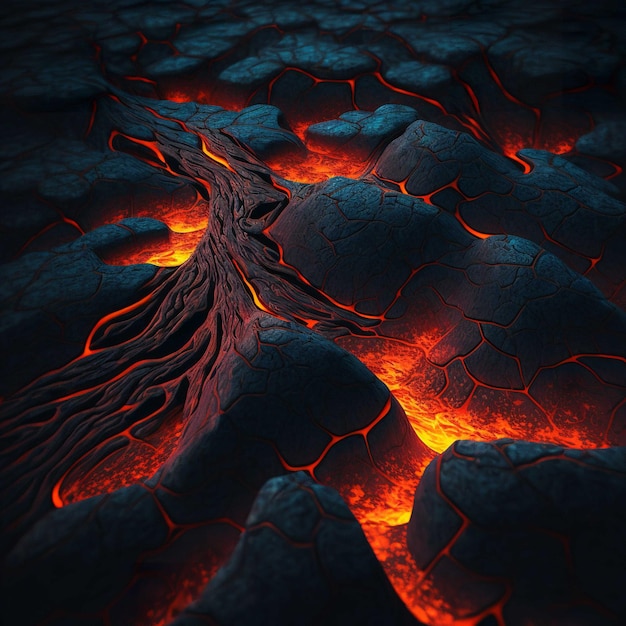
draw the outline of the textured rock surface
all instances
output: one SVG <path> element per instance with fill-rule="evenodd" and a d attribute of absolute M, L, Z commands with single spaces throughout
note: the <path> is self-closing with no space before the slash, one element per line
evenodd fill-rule
<path fill-rule="evenodd" d="M 418 118 L 417 112 L 412 108 L 400 105 L 383 105 L 373 112 L 357 111 L 348 112 L 340 116 L 338 120 L 323 122 L 309 126 L 306 132 L 307 144 L 310 148 L 322 153 L 343 150 L 354 159 L 365 160 L 370 156 L 385 142 L 402 133 L 406 127 Z"/>
<path fill-rule="evenodd" d="M 336 492 L 313 482 L 301 472 L 290 476 L 273 479 L 263 486 L 253 504 L 244 531 L 230 559 L 215 576 L 198 601 L 194 602 L 173 622 L 171 626 L 194 626 L 206 623 L 207 618 L 223 626 L 239 624 L 337 624 L 354 623 L 376 625 L 418 625 L 395 594 L 355 518 Z"/>
<path fill-rule="evenodd" d="M 161 280 L 163 273 L 157 278 L 158 268 L 152 265 L 111 266 L 104 264 L 97 255 L 124 245 L 167 235 L 168 229 L 163 223 L 147 218 L 134 218 L 98 228 L 69 243 L 46 252 L 35 252 L 23 255 L 19 260 L 0 266 L 0 302 L 3 312 L 0 322 L 0 350 L 3 356 L 4 373 L 0 382 L 0 394 L 5 395 L 12 393 L 37 376 L 62 365 L 81 354 L 89 332 L 103 316 L 135 303 L 138 294 L 149 292 L 151 278 Z"/>
<path fill-rule="evenodd" d="M 408 528 L 408 546 L 419 567 L 426 572 L 432 584 L 452 600 L 452 610 L 458 617 L 479 612 L 497 599 L 498 610 L 507 624 L 620 624 L 625 620 L 626 610 L 622 592 L 625 574 L 623 563 L 626 546 L 622 531 L 626 512 L 626 448 L 583 451 L 513 440 L 502 440 L 494 443 L 457 442 L 427 468 L 416 492 L 412 516 Z M 446 589 L 465 588 L 466 594 L 444 593 Z"/>
<path fill-rule="evenodd" d="M 286 476 L 302 471 L 342 494 L 401 599 L 423 623 L 467 626 L 590 625 L 623 622 L 620 523 L 624 470 L 621 446 L 626 442 L 625 159 L 620 137 L 626 120 L 625 8 L 610 0 L 574 3 L 458 0 L 383 3 L 315 0 L 300 6 L 249 1 L 6 1 L 0 19 L 3 62 L 0 74 L 0 352 L 0 500 L 3 621 L 22 626 L 163 626 L 174 619 L 237 624 L 244 606 L 253 619 L 271 609 L 277 621 L 404 623 L 406 615 L 364 546 L 355 522 L 330 491 Z M 296 594 L 304 578 L 318 590 L 316 608 L 299 610 L 268 574 L 277 571 Z M 265 492 L 245 525 L 260 488 L 278 475 L 277 492 L 312 514 L 295 521 Z M 445 449 L 421 482 L 410 528 L 412 558 L 404 534 L 419 477 L 430 460 Z M 266 592 L 238 599 L 242 585 L 261 578 Z M 515 442 L 450 444 L 457 440 L 491 441 L 507 436 Z M 348 572 L 338 554 L 359 558 Z M 345 581 L 358 602 L 346 602 Z M 318 525 L 307 535 L 305 517 Z"/>
<path fill-rule="evenodd" d="M 411 430 L 402 410 L 386 389 L 358 360 L 314 333 L 265 319 L 255 322 L 221 360 L 218 368 L 228 374 L 217 378 L 215 391 L 202 394 L 181 438 L 179 449 L 151 479 L 129 450 L 124 472 L 130 472 L 140 483 L 63 507 L 40 520 L 12 551 L 5 570 L 5 601 L 3 607 L 5 619 L 36 623 L 52 615 L 61 615 L 54 623 L 92 624 L 115 620 L 163 619 L 163 602 L 185 602 L 176 590 L 197 593 L 203 581 L 228 556 L 258 488 L 269 478 L 290 471 L 305 470 L 322 482 L 337 484 L 348 494 L 356 484 L 368 494 L 382 490 L 389 481 L 412 475 L 430 455 Z M 119 436 L 105 442 L 94 461 L 106 462 L 107 455 L 124 443 Z M 78 479 L 79 499 L 91 494 L 94 484 Z M 389 468 L 389 456 L 402 456 L 404 467 L 399 470 Z M 366 580 L 354 583 L 355 593 L 367 593 L 371 585 Z M 330 578 L 331 594 L 338 594 L 344 582 Z M 7 515 L 20 506 L 18 490 L 7 487 L 18 502 Z M 121 479 L 111 469 L 106 479 L 114 484 Z M 138 430 L 134 436 L 148 440 L 149 429 Z M 40 598 L 37 604 L 26 602 L 32 592 Z M 160 400 L 157 389 L 150 391 L 157 406 Z M 72 424 L 64 426 L 71 433 Z"/>

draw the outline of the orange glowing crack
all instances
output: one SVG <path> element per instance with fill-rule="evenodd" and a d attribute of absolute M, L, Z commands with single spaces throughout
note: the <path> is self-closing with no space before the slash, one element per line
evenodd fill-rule
<path fill-rule="evenodd" d="M 433 191 L 425 195 L 420 195 L 409 192 L 406 186 L 408 179 L 397 181 L 386 178 L 373 170 L 371 174 L 378 179 L 386 183 L 390 183 L 397 186 L 403 194 L 417 198 L 432 206 L 440 207 L 431 199 L 436 195 L 446 189 L 453 189 L 468 201 L 474 199 L 467 196 L 460 190 L 459 186 L 460 174 L 452 181 Z M 468 224 L 461 214 L 457 203 L 454 215 L 459 222 L 466 231 L 475 237 L 481 239 L 488 239 L 493 234 L 484 233 L 473 228 Z"/>
<path fill-rule="evenodd" d="M 443 556 L 456 562 L 451 553 L 452 547 L 468 526 L 470 521 L 452 502 L 451 505 L 462 521 L 461 526 L 429 565 L 424 569 L 419 569 L 408 549 L 406 541 L 407 523 L 411 513 L 414 493 L 418 477 L 406 484 L 412 488 L 383 494 L 373 500 L 371 495 L 364 498 L 365 492 L 359 487 L 353 488 L 353 494 L 348 494 L 346 499 L 360 523 L 369 543 L 398 595 L 417 619 L 432 626 L 475 626 L 488 616 L 494 616 L 497 626 L 504 626 L 503 609 L 511 595 L 512 590 L 506 581 L 497 580 L 504 585 L 502 596 L 478 613 L 462 618 L 434 585 L 429 575 Z M 436 460 L 437 473 L 436 484 L 440 491 L 440 469 L 442 457 Z M 390 506 L 399 511 L 395 518 L 388 515 Z M 486 576 L 485 580 L 496 580 Z M 443 492 L 441 497 L 448 501 Z"/>
<path fill-rule="evenodd" d="M 170 357 L 165 356 L 157 358 L 141 360 L 133 363 L 107 381 L 110 385 L 122 379 L 139 368 L 162 364 Z M 93 391 L 98 388 L 98 384 L 94 386 L 77 390 L 59 398 L 55 401 L 59 404 L 68 400 L 82 396 Z M 193 337 L 186 342 L 186 344 L 181 348 L 181 352 L 187 350 L 193 343 Z M 84 357 L 81 354 L 76 360 Z"/>
<path fill-rule="evenodd" d="M 521 149 L 530 147 L 549 150 L 560 155 L 573 150 L 577 134 L 573 129 L 542 140 L 541 109 L 524 102 L 512 94 L 505 86 L 490 62 L 485 49 L 483 49 L 483 62 L 490 78 L 499 91 L 508 101 L 525 110 L 531 112 L 534 118 L 534 127 L 528 131 L 529 138 L 522 137 L 527 133 L 511 129 L 496 129 L 491 132 L 488 128 L 489 119 L 483 119 L 483 112 L 475 89 L 454 70 L 453 78 L 464 90 L 475 117 L 462 113 L 455 114 L 448 110 L 442 102 L 416 92 L 396 86 L 384 78 L 381 72 L 382 62 L 376 55 L 368 53 L 378 64 L 375 70 L 358 74 L 349 79 L 321 78 L 310 72 L 294 66 L 283 67 L 265 86 L 261 86 L 243 99 L 236 102 L 224 99 L 223 94 L 198 91 L 192 94 L 182 91 L 167 93 L 168 98 L 179 102 L 198 101 L 210 104 L 220 104 L 230 110 L 238 111 L 251 104 L 262 89 L 267 88 L 267 95 L 262 97 L 268 104 L 272 104 L 272 95 L 276 83 L 290 71 L 309 77 L 313 87 L 326 83 L 347 85 L 350 89 L 352 110 L 361 110 L 356 101 L 357 82 L 364 78 L 373 78 L 383 87 L 391 92 L 424 102 L 434 107 L 445 116 L 454 120 L 477 139 L 494 148 L 498 148 L 503 154 L 517 163 L 527 175 L 532 171 L 532 163 L 516 153 Z M 351 162 L 350 158 L 336 158 L 327 162 L 310 150 L 307 156 L 287 160 L 273 161 L 270 166 L 285 178 L 298 182 L 309 183 L 319 182 L 333 176 L 340 175 L 354 177 L 362 175 L 357 164 L 348 165 L 345 161 Z M 332 107 L 327 107 L 317 118 L 305 121 L 301 119 L 289 119 L 290 124 L 296 134 L 303 140 L 306 126 L 338 116 L 339 111 L 330 112 Z M 586 91 L 590 84 L 567 92 Z M 554 98 L 554 93 L 547 98 Z"/>
<path fill-rule="evenodd" d="M 257 291 L 252 284 L 247 278 L 238 263 L 233 259 L 231 259 L 232 263 L 245 286 L 255 305 L 258 309 L 286 322 L 286 319 L 272 311 L 261 301 Z"/>
<path fill-rule="evenodd" d="M 235 171 L 225 159 L 214 153 L 209 150 L 208 143 L 206 139 L 200 135 L 197 135 L 200 137 L 202 146 L 202 152 L 208 157 L 219 164 L 227 168 L 230 172 L 236 173 Z"/>
<path fill-rule="evenodd" d="M 146 110 L 156 117 L 163 120 L 177 123 L 186 133 L 193 135 L 199 139 L 203 154 L 215 162 L 221 165 L 233 173 L 237 173 L 236 172 L 224 157 L 222 157 L 212 152 L 209 148 L 209 144 L 207 138 L 199 132 L 191 128 L 184 122 L 176 118 L 171 118 L 160 114 L 150 107 L 146 107 Z"/>
<path fill-rule="evenodd" d="M 92 349 L 91 345 L 95 335 L 99 329 L 112 320 L 138 309 L 152 298 L 154 294 L 148 294 L 147 296 L 128 306 L 104 316 L 97 322 L 90 332 L 86 340 L 83 352 L 78 358 L 83 358 L 87 356 L 92 355 L 100 351 L 102 349 Z"/>
<path fill-rule="evenodd" d="M 353 313 L 361 318 L 370 320 L 385 321 L 385 313 L 378 315 L 370 315 L 357 311 L 356 305 L 350 305 L 342 303 L 327 294 L 315 286 L 295 267 L 286 262 L 284 258 L 284 252 L 281 246 L 273 240 L 277 247 L 279 252 L 279 264 L 291 270 L 297 277 L 301 281 L 306 285 L 316 291 L 321 297 L 329 302 L 333 305 L 342 310 Z M 270 237 L 271 226 L 263 231 L 266 236 Z M 393 307 L 393 303 L 386 308 L 389 310 Z"/>
<path fill-rule="evenodd" d="M 182 412 L 178 406 L 168 411 L 157 429 L 143 438 L 138 438 L 132 431 L 156 417 L 161 408 L 133 423 L 123 430 L 112 435 L 85 453 L 70 466 L 54 485 L 51 495 L 53 505 L 57 508 L 97 495 L 108 493 L 140 481 L 154 474 L 172 453 L 182 433 L 184 427 Z M 119 442 L 119 446 L 107 452 L 99 459 L 93 456 L 113 442 Z M 126 405 L 120 408 L 118 412 L 123 413 L 136 409 L 139 402 L 134 405 Z M 164 402 L 169 402 L 172 396 L 168 393 Z"/>

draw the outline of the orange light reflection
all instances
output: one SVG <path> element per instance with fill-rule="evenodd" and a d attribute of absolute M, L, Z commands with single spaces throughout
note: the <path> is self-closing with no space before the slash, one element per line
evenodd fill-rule
<path fill-rule="evenodd" d="M 116 222 L 129 217 L 150 217 L 164 222 L 170 230 L 168 235 L 149 238 L 110 250 L 101 255 L 105 262 L 112 265 L 124 265 L 147 263 L 163 267 L 175 267 L 180 265 L 191 256 L 202 237 L 208 224 L 206 203 L 196 190 L 189 188 L 184 188 L 171 197 L 151 197 L 133 198 L 103 211 L 102 216 L 96 226 Z"/>
<path fill-rule="evenodd" d="M 174 409 L 151 434 L 140 437 L 134 434 L 138 427 L 149 420 L 151 415 L 107 440 L 89 452 L 75 464 L 69 470 L 55 485 L 52 495 L 53 504 L 58 508 L 93 496 L 112 492 L 120 488 L 137 483 L 153 475 L 169 457 L 177 444 L 183 429 L 182 411 Z M 110 452 L 105 452 L 105 446 L 114 444 Z M 135 408 L 128 405 L 127 410 Z"/>
<path fill-rule="evenodd" d="M 287 160 L 278 160 L 268 161 L 268 166 L 281 177 L 287 180 L 304 183 L 311 183 L 322 182 L 336 176 L 341 176 L 351 178 L 358 178 L 365 173 L 367 163 L 352 159 L 348 156 L 330 156 L 308 151 L 305 157 L 294 157 Z"/>

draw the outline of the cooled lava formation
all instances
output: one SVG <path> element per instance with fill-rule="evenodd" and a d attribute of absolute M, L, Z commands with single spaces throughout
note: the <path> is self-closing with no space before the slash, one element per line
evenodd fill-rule
<path fill-rule="evenodd" d="M 304 7 L 282 2 L 28 1 L 3 8 L 2 133 L 0 454 L 3 624 L 57 626 L 364 624 L 491 626 L 623 624 L 626 619 L 626 311 L 626 151 L 625 11 L 612 2 L 577 3 L 458 0 L 386 3 L 318 0 Z"/>

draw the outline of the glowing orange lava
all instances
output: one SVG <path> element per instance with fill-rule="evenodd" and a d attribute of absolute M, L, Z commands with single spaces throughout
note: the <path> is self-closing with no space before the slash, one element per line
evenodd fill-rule
<path fill-rule="evenodd" d="M 527 391 L 486 388 L 493 393 L 494 403 L 480 414 L 470 406 L 470 398 L 458 406 L 433 388 L 445 368 L 432 365 L 427 356 L 436 340 L 416 336 L 412 341 L 368 340 L 338 340 L 384 382 L 402 406 L 415 433 L 432 451 L 431 459 L 460 438 L 483 442 L 507 437 L 559 444 L 577 448 L 598 446 L 598 442 L 575 428 L 558 429 L 545 414 L 545 422 L 530 416 L 532 410 L 541 413 Z M 489 614 L 498 626 L 503 626 L 502 608 L 506 594 L 481 614 L 465 617 L 455 614 L 432 583 L 428 571 L 418 569 L 406 546 L 406 528 L 411 514 L 414 493 L 425 466 L 408 476 L 398 471 L 387 487 L 374 491 L 358 484 L 345 486 L 341 492 L 360 523 L 367 538 L 399 596 L 418 619 L 431 626 L 475 626 Z M 130 429 L 117 436 L 111 450 L 88 457 L 79 461 L 56 485 L 52 497 L 58 506 L 147 478 L 167 458 L 182 429 L 180 415 L 150 437 L 136 437 Z M 533 128 L 490 129 L 484 122 L 479 101 L 470 84 L 463 83 L 476 116 L 450 114 L 442 103 L 394 86 L 384 79 L 379 70 L 369 75 L 388 91 L 435 107 L 444 117 L 453 119 L 476 138 L 518 163 L 526 175 L 532 171 L 532 164 L 517 153 L 524 148 L 541 148 L 560 155 L 571 151 L 576 141 L 573 132 L 559 131 L 546 138 L 541 132 L 541 111 L 518 100 L 505 89 L 495 71 L 487 64 L 491 77 L 508 101 L 532 114 Z M 179 265 L 192 253 L 207 224 L 204 202 L 197 192 L 194 198 L 179 198 L 120 209 L 112 220 L 110 213 L 104 223 L 131 216 L 148 216 L 163 220 L 171 230 L 169 239 L 106 255 L 107 262 L 122 264 L 144 262 L 160 265 Z M 267 165 L 282 179 L 304 183 L 322 182 L 335 176 L 358 178 L 367 172 L 370 163 L 340 150 L 332 154 L 318 153 L 308 145 L 306 131 L 310 125 L 338 117 L 338 112 L 320 111 L 315 118 L 290 119 L 291 127 L 307 148 L 302 154 L 268 160 Z M 219 105 L 236 112 L 250 104 L 254 94 L 242 101 L 224 100 L 229 96 L 192 86 L 170 90 L 162 95 L 173 102 L 197 102 Z M 315 477 L 316 468 L 333 446 L 349 436 L 361 435 L 366 443 L 370 430 L 386 415 L 391 405 L 390 399 L 372 424 L 358 432 L 331 438 L 326 449 L 314 463 L 295 467 L 281 460 L 286 471 L 306 470 Z M 272 103 L 272 87 L 289 70 L 309 76 L 314 87 L 322 83 L 342 83 L 349 86 L 353 110 L 358 109 L 355 96 L 357 78 L 342 80 L 323 80 L 296 68 L 287 68 L 270 83 L 266 102 Z M 233 264 L 258 309 L 272 313 L 237 262 Z M 199 589 L 195 582 L 183 590 L 173 603 L 178 609 L 191 601 Z M 204 155 L 234 172 L 227 160 L 210 152 L 207 142 L 201 141 Z M 457 217 L 475 237 L 487 237 L 465 225 L 457 210 Z M 214 572 L 203 571 L 199 577 L 205 583 Z M 407 193 L 405 180 L 396 183 L 402 193 Z M 447 186 L 460 193 L 457 179 Z M 429 203 L 439 189 L 423 199 Z"/>
<path fill-rule="evenodd" d="M 183 430 L 182 411 L 172 410 L 152 431 L 145 434 L 137 434 L 152 416 L 141 420 L 124 431 L 106 440 L 91 450 L 68 470 L 55 485 L 52 492 L 53 505 L 58 508 L 93 496 L 112 492 L 120 488 L 137 483 L 153 475 L 169 457 L 174 449 Z M 126 408 L 129 412 L 135 407 L 129 406 Z"/>
<path fill-rule="evenodd" d="M 205 232 L 208 222 L 205 202 L 196 190 L 186 187 L 171 196 L 165 197 L 145 197 L 128 199 L 113 208 L 103 212 L 102 224 L 116 222 L 122 219 L 132 217 L 150 217 L 164 222 L 169 227 L 169 233 L 121 246 L 106 252 L 101 256 L 105 262 L 112 265 L 127 265 L 139 263 L 148 263 L 163 267 L 172 267 L 179 266 L 190 257 Z"/>
<path fill-rule="evenodd" d="M 548 137 L 543 139 L 541 142 L 535 141 L 517 132 L 511 130 L 501 134 L 499 141 L 503 154 L 518 163 L 523 169 L 524 173 L 529 173 L 532 169 L 532 164 L 517 153 L 521 150 L 528 148 L 545 150 L 558 155 L 562 155 L 571 152 L 574 148 L 577 138 L 572 131 L 563 130 L 560 132 L 554 132 Z M 583 134 L 583 131 L 577 134 Z"/>
<path fill-rule="evenodd" d="M 304 183 L 311 183 L 322 182 L 336 176 L 340 176 L 352 178 L 357 178 L 364 174 L 367 168 L 367 164 L 357 160 L 353 160 L 349 157 L 324 155 L 307 150 L 306 156 L 292 158 L 288 161 L 282 160 L 268 161 L 268 166 L 281 177 L 287 180 Z"/>
<path fill-rule="evenodd" d="M 102 255 L 103 262 L 112 265 L 126 265 L 146 263 L 162 267 L 177 267 L 186 261 L 193 253 L 203 234 L 206 227 L 206 222 L 203 227 L 189 233 L 182 233 L 170 232 L 168 237 L 161 241 L 153 241 L 139 245 L 135 245 L 129 248 L 122 248 Z"/>
<path fill-rule="evenodd" d="M 427 340 L 413 344 L 370 339 L 358 346 L 344 340 L 340 342 L 352 352 L 374 373 L 384 382 L 402 406 L 416 434 L 429 448 L 438 453 L 443 452 L 455 441 L 462 439 L 489 441 L 502 438 L 517 438 L 578 448 L 596 447 L 602 444 L 598 437 L 572 426 L 560 428 L 550 422 L 550 416 L 546 414 L 542 423 L 532 419 L 524 414 L 530 406 L 537 408 L 525 390 L 502 390 L 503 399 L 486 409 L 484 415 L 477 414 L 468 407 L 468 400 L 460 408 L 454 408 L 439 395 L 435 394 L 432 387 L 433 380 L 440 368 L 430 365 L 427 358 Z"/>
<path fill-rule="evenodd" d="M 337 342 L 354 354 L 387 385 L 402 406 L 416 434 L 433 452 L 432 458 L 446 449 L 456 440 L 490 441 L 502 438 L 516 438 L 560 445 L 571 448 L 588 448 L 602 445 L 599 434 L 582 430 L 578 415 L 572 415 L 571 425 L 559 427 L 553 423 L 549 411 L 539 406 L 526 389 L 514 390 L 487 388 L 494 393 L 487 406 L 482 405 L 480 413 L 472 409 L 469 399 L 458 406 L 444 397 L 450 381 L 441 390 L 436 383 L 443 370 L 427 358 L 445 332 L 441 330 L 428 335 L 416 333 L 402 340 L 345 337 Z M 406 541 L 406 525 L 410 517 L 415 489 L 423 471 L 421 467 L 414 477 L 398 481 L 386 491 L 372 494 L 356 486 L 342 494 L 360 523 L 371 546 L 398 594 L 416 617 L 429 626 L 475 626 L 488 616 L 499 626 L 504 626 L 503 607 L 511 593 L 504 584 L 501 596 L 478 614 L 463 613 L 458 604 L 452 609 L 433 583 L 429 568 L 420 571 L 409 552 Z M 578 357 L 572 357 L 566 361 L 576 362 Z M 440 556 L 445 560 L 447 547 Z M 536 412 L 530 417 L 530 408 Z"/>

